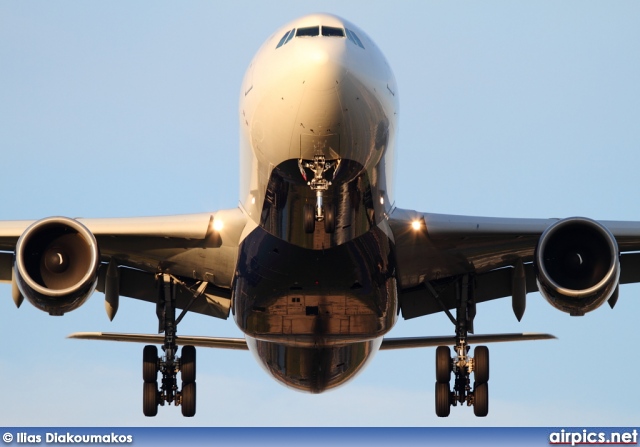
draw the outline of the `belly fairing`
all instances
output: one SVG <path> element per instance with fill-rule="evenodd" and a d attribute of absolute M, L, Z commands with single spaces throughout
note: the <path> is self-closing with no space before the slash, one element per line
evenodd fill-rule
<path fill-rule="evenodd" d="M 322 347 L 318 348 L 308 347 L 291 346 L 259 340 L 247 337 L 247 342 L 250 350 L 258 360 L 259 364 L 278 381 L 284 385 L 299 391 L 318 393 L 340 386 L 355 377 L 373 357 L 379 348 L 382 338 L 339 346 Z"/>
<path fill-rule="evenodd" d="M 378 227 L 346 243 L 322 250 L 308 249 L 286 242 L 258 226 L 241 244 L 233 289 L 232 308 L 236 324 L 245 333 L 250 349 L 259 360 L 260 364 L 279 382 L 298 390 L 316 393 L 341 385 L 356 375 L 378 349 L 383 337 L 395 324 L 398 313 L 398 302 L 393 245 L 384 232 Z"/>
<path fill-rule="evenodd" d="M 384 232 L 377 227 L 347 243 L 322 250 L 306 249 L 284 241 L 257 227 L 241 244 L 233 291 L 233 314 L 238 327 L 248 336 L 261 340 L 285 343 L 294 343 L 299 346 L 322 347 L 378 338 L 389 331 L 397 320 L 398 303 L 393 246 Z"/>

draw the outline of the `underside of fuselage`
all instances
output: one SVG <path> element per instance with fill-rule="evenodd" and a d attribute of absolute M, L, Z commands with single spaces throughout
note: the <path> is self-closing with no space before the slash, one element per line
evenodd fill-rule
<path fill-rule="evenodd" d="M 271 375 L 281 383 L 293 389 L 314 393 L 319 393 L 336 387 L 345 383 L 357 375 L 373 357 L 374 353 L 378 350 L 383 338 L 337 346 L 319 347 L 309 347 L 286 345 L 246 337 L 249 348 L 260 361 L 261 366 Z"/>
<path fill-rule="evenodd" d="M 238 326 L 253 342 L 248 345 L 265 369 L 281 382 L 296 389 L 317 393 L 344 383 L 358 372 L 378 347 L 383 335 L 391 329 L 397 318 L 398 305 L 393 246 L 386 234 L 377 227 L 346 243 L 318 250 L 303 248 L 283 240 L 258 227 L 241 244 L 234 289 L 233 314 Z"/>

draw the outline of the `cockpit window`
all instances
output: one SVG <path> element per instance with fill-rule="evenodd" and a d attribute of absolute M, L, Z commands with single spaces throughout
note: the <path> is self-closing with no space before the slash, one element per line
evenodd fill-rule
<path fill-rule="evenodd" d="M 294 37 L 295 33 L 295 29 L 292 29 L 285 41 L 283 45 L 285 45 Z"/>
<path fill-rule="evenodd" d="M 344 31 L 342 28 L 326 26 L 322 26 L 322 36 L 337 37 L 343 37 L 345 36 Z"/>
<path fill-rule="evenodd" d="M 280 40 L 276 47 L 276 49 L 279 48 L 287 42 L 290 37 L 288 37 L 293 35 L 294 29 L 287 31 Z"/>
<path fill-rule="evenodd" d="M 364 47 L 362 43 L 356 34 L 352 31 L 346 28 L 345 29 L 348 38 L 355 44 L 363 49 L 364 49 Z"/>
<path fill-rule="evenodd" d="M 277 44 L 276 49 L 286 44 L 294 37 L 315 37 L 321 35 L 324 37 L 346 37 L 354 44 L 363 49 L 365 48 L 356 34 L 352 31 L 346 28 L 335 27 L 331 26 L 311 26 L 294 29 L 296 28 L 290 30 L 285 33 Z"/>
<path fill-rule="evenodd" d="M 318 36 L 319 34 L 319 26 L 313 26 L 309 27 L 297 28 L 296 37 L 309 37 Z"/>

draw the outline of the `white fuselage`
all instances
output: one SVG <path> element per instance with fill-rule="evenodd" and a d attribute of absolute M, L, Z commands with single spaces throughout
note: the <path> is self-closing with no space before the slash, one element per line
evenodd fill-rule
<path fill-rule="evenodd" d="M 316 153 L 321 152 L 329 159 L 341 158 L 356 161 L 367 171 L 378 196 L 373 198 L 377 210 L 389 212 L 393 203 L 394 142 L 397 127 L 398 99 L 395 79 L 386 59 L 371 39 L 361 30 L 351 23 L 331 15 L 319 14 L 306 16 L 284 26 L 267 39 L 253 59 L 245 75 L 241 88 L 239 109 L 241 165 L 240 185 L 241 203 L 253 220 L 259 224 L 267 184 L 272 170 L 286 160 L 309 159 Z M 317 36 L 292 36 L 282 46 L 276 47 L 287 31 L 313 26 L 346 29 L 345 36 L 323 36 L 321 27 Z M 352 33 L 358 38 L 357 42 L 348 36 Z M 384 178 L 380 178 L 381 168 L 384 172 Z M 360 173 L 352 172 L 351 179 Z"/>
<path fill-rule="evenodd" d="M 318 393 L 344 383 L 358 373 L 378 349 L 383 337 L 394 325 L 398 312 L 394 241 L 386 219 L 393 206 L 394 145 L 397 126 L 398 98 L 394 76 L 382 53 L 361 29 L 333 15 L 319 14 L 304 17 L 282 27 L 263 44 L 246 72 L 240 93 L 241 206 L 253 223 L 240 245 L 233 287 L 233 315 L 249 346 L 264 368 L 282 383 L 297 389 Z M 315 221 L 309 219 L 309 209 L 315 209 Z"/>

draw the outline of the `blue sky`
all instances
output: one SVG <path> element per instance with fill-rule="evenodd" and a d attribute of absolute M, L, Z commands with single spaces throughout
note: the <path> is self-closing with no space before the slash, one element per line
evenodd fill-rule
<path fill-rule="evenodd" d="M 238 97 L 242 76 L 256 50 L 279 26 L 301 15 L 321 11 L 341 15 L 366 31 L 384 52 L 396 76 L 400 98 L 396 206 L 432 212 L 511 217 L 564 217 L 579 215 L 597 219 L 640 220 L 638 171 L 640 143 L 640 4 L 631 1 L 441 2 L 412 1 L 200 2 L 25 2 L 0 2 L 0 219 L 36 219 L 52 215 L 103 217 L 191 213 L 236 207 L 238 199 Z M 0 335 L 5 343 L 0 368 L 5 403 L 0 409 L 2 425 L 218 425 L 222 426 L 309 425 L 403 426 L 438 425 L 637 425 L 639 389 L 635 381 L 640 364 L 636 349 L 640 286 L 623 286 L 615 310 L 604 307 L 579 319 L 552 309 L 538 294 L 530 294 L 523 322 L 514 320 L 509 299 L 479 306 L 476 322 L 477 333 L 540 331 L 558 335 L 557 341 L 502 344 L 491 346 L 490 415 L 476 420 L 470 408 L 454 408 L 448 420 L 433 415 L 434 349 L 379 353 L 369 367 L 350 385 L 322 395 L 306 395 L 283 388 L 264 373 L 248 353 L 199 349 L 198 354 L 198 413 L 194 419 L 183 419 L 178 408 L 162 408 L 155 419 L 142 417 L 141 345 L 65 340 L 74 331 L 154 332 L 156 323 L 153 306 L 124 299 L 113 323 L 105 317 L 102 294 L 95 294 L 84 307 L 61 318 L 50 317 L 26 303 L 16 311 L 7 285 L 0 285 Z M 444 315 L 399 322 L 390 336 L 453 334 L 453 328 Z M 188 315 L 179 332 L 192 335 L 240 336 L 233 322 Z"/>

